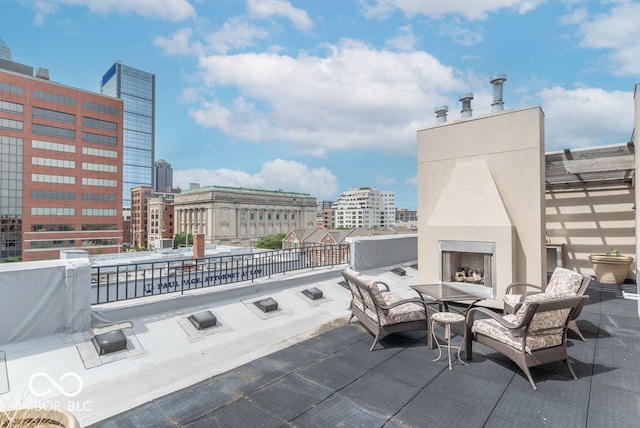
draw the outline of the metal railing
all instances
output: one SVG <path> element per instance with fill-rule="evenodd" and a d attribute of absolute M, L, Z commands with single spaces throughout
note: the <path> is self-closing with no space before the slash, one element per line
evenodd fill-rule
<path fill-rule="evenodd" d="M 171 293 L 181 293 L 190 290 L 248 281 L 255 279 L 298 270 L 349 263 L 350 259 L 350 246 L 346 244 L 305 247 L 287 250 L 269 251 L 249 254 L 173 260 L 151 261 L 92 267 L 91 280 L 91 304 L 99 304 Z"/>

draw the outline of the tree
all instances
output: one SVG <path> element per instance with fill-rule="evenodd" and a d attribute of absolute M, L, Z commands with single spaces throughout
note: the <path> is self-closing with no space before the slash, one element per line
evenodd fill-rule
<path fill-rule="evenodd" d="M 263 238 L 256 243 L 256 248 L 267 249 L 271 249 L 275 250 L 278 249 L 282 249 L 282 241 L 286 235 L 285 233 L 281 233 Z"/>
<path fill-rule="evenodd" d="M 176 233 L 174 236 L 173 241 L 173 245 L 174 249 L 177 248 L 185 246 L 185 242 L 187 246 L 193 245 L 193 235 L 191 234 L 186 235 L 185 233 Z"/>

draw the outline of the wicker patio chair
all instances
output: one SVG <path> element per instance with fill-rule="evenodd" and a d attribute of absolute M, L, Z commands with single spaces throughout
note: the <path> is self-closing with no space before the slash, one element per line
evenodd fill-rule
<path fill-rule="evenodd" d="M 535 391 L 537 387 L 528 368 L 556 361 L 564 361 L 574 379 L 577 377 L 568 358 L 566 347 L 566 339 L 569 322 L 576 312 L 580 311 L 588 296 L 557 297 L 544 293 L 538 293 L 527 297 L 518 311 L 514 314 L 500 315 L 486 308 L 478 307 L 471 308 L 467 313 L 466 324 L 467 333 L 466 356 L 468 360 L 472 359 L 472 342 L 477 341 L 505 355 L 513 361 L 522 369 Z M 482 314 L 489 318 L 474 319 L 479 314 Z"/>
<path fill-rule="evenodd" d="M 419 298 L 405 299 L 390 290 L 387 284 L 381 281 L 374 281 L 360 277 L 358 273 L 350 269 L 344 269 L 342 274 L 352 293 L 351 313 L 348 323 L 355 317 L 375 336 L 374 341 L 370 349 L 372 351 L 378 342 L 388 335 L 404 331 L 419 330 L 425 330 L 428 334 L 428 315 L 426 302 Z"/>
<path fill-rule="evenodd" d="M 559 297 L 574 296 L 583 296 L 591 280 L 590 276 L 581 274 L 565 268 L 558 267 L 555 268 L 547 285 L 545 288 L 533 284 L 523 283 L 513 283 L 508 286 L 505 291 L 504 302 L 504 314 L 511 314 L 516 313 L 521 306 L 526 296 L 537 293 L 545 292 Z M 574 318 L 570 320 L 569 329 L 578 335 L 582 341 L 586 341 L 576 322 L 577 317 L 581 314 L 579 310 L 574 314 Z M 515 289 L 521 291 L 525 290 L 524 294 L 514 294 Z M 526 291 L 531 289 L 536 291 Z"/>

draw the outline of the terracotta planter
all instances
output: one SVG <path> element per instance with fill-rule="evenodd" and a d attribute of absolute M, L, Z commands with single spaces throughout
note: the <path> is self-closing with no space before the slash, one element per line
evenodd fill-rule
<path fill-rule="evenodd" d="M 606 284 L 622 284 L 625 280 L 629 271 L 629 266 L 634 260 L 634 258 L 630 256 L 619 256 L 603 254 L 593 254 L 588 257 L 593 266 L 594 272 L 599 282 Z"/>
<path fill-rule="evenodd" d="M 78 420 L 69 412 L 62 410 L 52 410 L 20 409 L 14 410 L 0 411 L 0 426 L 5 426 L 25 428 L 35 427 L 52 428 L 81 428 Z"/>

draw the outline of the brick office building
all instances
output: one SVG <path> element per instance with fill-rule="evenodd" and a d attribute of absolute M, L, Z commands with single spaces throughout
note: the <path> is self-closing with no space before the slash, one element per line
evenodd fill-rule
<path fill-rule="evenodd" d="M 0 204 L 0 259 L 15 257 L 26 261 L 58 258 L 61 249 L 85 249 L 91 254 L 118 252 L 122 244 L 122 142 L 123 109 L 121 100 L 62 85 L 48 80 L 48 70 L 38 69 L 34 75 L 33 67 L 0 58 L 0 192 L 2 200 Z"/>

